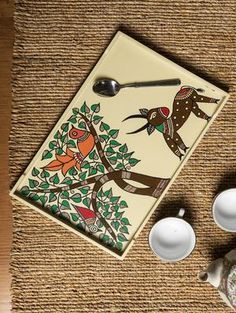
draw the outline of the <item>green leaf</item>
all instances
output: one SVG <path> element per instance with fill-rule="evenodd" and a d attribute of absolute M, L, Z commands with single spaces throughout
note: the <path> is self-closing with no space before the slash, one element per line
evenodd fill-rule
<path fill-rule="evenodd" d="M 104 173 L 105 171 L 104 165 L 100 164 L 98 164 L 97 167 L 96 167 L 99 172 Z"/>
<path fill-rule="evenodd" d="M 54 138 L 56 139 L 60 139 L 61 137 L 61 132 L 59 130 L 55 133 Z"/>
<path fill-rule="evenodd" d="M 129 232 L 127 226 L 123 226 L 121 227 L 120 227 L 119 231 L 122 233 L 129 234 Z"/>
<path fill-rule="evenodd" d="M 104 130 L 108 131 L 110 128 L 111 127 L 107 124 L 103 122 L 101 122 L 100 126 L 99 130 L 100 128 L 100 131 L 104 131 Z"/>
<path fill-rule="evenodd" d="M 126 201 L 122 200 L 121 202 L 120 200 L 120 207 L 123 208 L 128 208 L 128 205 Z M 126 225 L 126 224 L 125 223 L 125 225 Z"/>
<path fill-rule="evenodd" d="M 43 207 L 47 201 L 47 196 L 43 195 L 39 197 L 39 201 L 42 203 Z"/>
<path fill-rule="evenodd" d="M 64 153 L 64 152 L 62 148 L 58 148 L 57 150 L 56 148 L 56 154 L 61 155 Z"/>
<path fill-rule="evenodd" d="M 119 149 L 120 152 L 125 153 L 128 151 L 128 148 L 126 144 L 122 145 Z"/>
<path fill-rule="evenodd" d="M 77 121 L 77 119 L 75 115 L 73 115 L 67 120 L 69 121 L 73 124 L 75 124 Z"/>
<path fill-rule="evenodd" d="M 110 206 L 107 202 L 104 206 L 105 210 L 107 210 L 111 207 Z"/>
<path fill-rule="evenodd" d="M 91 168 L 90 167 L 90 163 L 87 161 L 83 161 L 82 166 L 80 167 L 87 169 Z"/>
<path fill-rule="evenodd" d="M 67 143 L 67 147 L 70 148 L 76 148 L 76 145 L 74 141 L 73 140 L 69 140 Z"/>
<path fill-rule="evenodd" d="M 114 155 L 113 157 L 109 157 L 108 160 L 110 161 L 111 165 L 115 165 L 117 161 L 117 159 Z"/>
<path fill-rule="evenodd" d="M 34 167 L 32 170 L 32 176 L 36 176 L 41 172 L 36 168 Z"/>
<path fill-rule="evenodd" d="M 73 108 L 72 111 L 74 115 L 77 115 L 79 112 L 79 108 Z"/>
<path fill-rule="evenodd" d="M 91 167 L 88 172 L 88 176 L 91 176 L 96 174 L 97 173 L 97 169 L 95 167 Z"/>
<path fill-rule="evenodd" d="M 87 207 L 89 208 L 91 200 L 89 199 L 91 198 L 87 198 L 83 199 L 82 203 Z"/>
<path fill-rule="evenodd" d="M 70 208 L 70 205 L 68 201 L 67 200 L 63 200 L 61 204 L 61 205 L 63 209 L 66 209 Z"/>
<path fill-rule="evenodd" d="M 116 211 L 115 216 L 117 219 L 121 219 L 124 213 L 125 212 L 117 212 Z"/>
<path fill-rule="evenodd" d="M 96 115 L 94 116 L 93 117 L 93 122 L 96 126 L 103 118 L 103 117 Z"/>
<path fill-rule="evenodd" d="M 83 181 L 86 179 L 87 172 L 81 172 L 79 175 L 80 180 Z"/>
<path fill-rule="evenodd" d="M 30 188 L 33 188 L 39 185 L 39 182 L 37 180 L 29 179 L 27 180 L 29 180 L 29 184 Z"/>
<path fill-rule="evenodd" d="M 126 153 L 124 154 L 124 158 L 127 160 L 128 159 L 132 156 L 134 152 L 129 152 L 131 153 Z"/>
<path fill-rule="evenodd" d="M 68 172 L 69 175 L 74 176 L 78 174 L 78 172 L 73 166 Z"/>
<path fill-rule="evenodd" d="M 35 193 L 31 193 L 29 196 L 32 200 L 36 201 L 39 200 L 39 195 Z"/>
<path fill-rule="evenodd" d="M 93 160 L 95 156 L 96 152 L 94 149 L 93 151 L 89 153 L 89 159 Z"/>
<path fill-rule="evenodd" d="M 105 152 L 106 152 L 107 156 L 110 156 L 114 154 L 115 152 L 113 148 L 112 147 L 108 147 Z"/>
<path fill-rule="evenodd" d="M 116 242 L 116 248 L 121 251 L 122 251 L 123 247 L 123 244 L 120 242 Z"/>
<path fill-rule="evenodd" d="M 78 216 L 79 215 L 75 213 L 71 213 L 71 217 L 74 222 L 75 220 L 75 222 L 79 220 Z"/>
<path fill-rule="evenodd" d="M 60 183 L 68 185 L 72 184 L 72 182 L 71 178 L 67 177 Z"/>
<path fill-rule="evenodd" d="M 118 163 L 115 168 L 116 169 L 125 169 L 125 167 L 123 163 Z"/>
<path fill-rule="evenodd" d="M 134 158 L 130 158 L 129 160 L 129 164 L 132 166 L 134 166 L 139 162 L 141 161 Z"/>
<path fill-rule="evenodd" d="M 91 110 L 96 113 L 98 113 L 100 110 L 100 103 L 96 104 L 94 104 L 91 106 Z"/>
<path fill-rule="evenodd" d="M 50 176 L 50 173 L 45 170 L 43 170 L 40 175 L 42 178 L 45 178 Z"/>
<path fill-rule="evenodd" d="M 104 196 L 107 196 L 105 197 L 110 198 L 112 195 L 112 188 L 110 188 L 110 189 L 104 192 L 103 191 Z"/>
<path fill-rule="evenodd" d="M 102 228 L 103 226 L 102 222 L 98 219 L 97 218 L 96 225 L 99 227 L 97 228 Z"/>
<path fill-rule="evenodd" d="M 120 143 L 115 140 L 110 140 L 109 144 L 110 144 L 111 147 L 116 147 L 122 145 Z"/>
<path fill-rule="evenodd" d="M 51 152 L 49 150 L 45 150 L 42 155 L 42 160 L 51 158 L 53 156 Z"/>
<path fill-rule="evenodd" d="M 114 204 L 118 202 L 120 198 L 119 196 L 114 196 L 110 198 L 110 201 Z"/>
<path fill-rule="evenodd" d="M 49 195 L 49 202 L 55 201 L 57 198 L 55 194 L 56 193 L 51 192 Z"/>
<path fill-rule="evenodd" d="M 86 187 L 83 187 L 79 189 L 81 193 L 85 195 L 89 192 L 90 188 L 89 186 L 84 186 Z"/>
<path fill-rule="evenodd" d="M 41 182 L 43 183 L 39 183 L 41 184 L 39 185 L 42 189 L 46 189 L 49 188 L 49 184 L 46 182 Z"/>
<path fill-rule="evenodd" d="M 65 190 L 62 192 L 61 191 L 60 197 L 63 199 L 69 199 L 69 192 Z"/>
<path fill-rule="evenodd" d="M 66 134 L 62 136 L 61 141 L 61 142 L 66 143 L 68 142 L 68 137 L 67 132 Z"/>
<path fill-rule="evenodd" d="M 30 193 L 29 187 L 27 186 L 23 186 L 20 191 L 21 194 L 26 196 L 27 195 Z"/>
<path fill-rule="evenodd" d="M 49 181 L 55 184 L 58 184 L 60 180 L 59 179 L 57 172 L 56 174 L 49 178 Z"/>
<path fill-rule="evenodd" d="M 113 129 L 109 131 L 109 137 L 110 135 L 113 139 L 117 138 L 119 131 L 120 130 Z"/>
<path fill-rule="evenodd" d="M 77 203 L 81 202 L 81 197 L 80 193 L 77 193 L 75 194 L 70 198 L 75 202 Z"/>
<path fill-rule="evenodd" d="M 124 225 L 131 225 L 128 219 L 128 218 L 125 217 L 121 219 L 121 223 Z"/>
<path fill-rule="evenodd" d="M 79 121 L 78 128 L 82 129 L 86 129 L 86 123 L 83 121 L 81 121 L 80 123 Z"/>
<path fill-rule="evenodd" d="M 53 214 L 56 214 L 58 211 L 58 206 L 54 204 L 54 205 L 51 206 L 50 209 Z"/>
<path fill-rule="evenodd" d="M 49 142 L 49 147 L 50 149 L 54 149 L 57 145 L 57 141 L 55 140 Z"/>
<path fill-rule="evenodd" d="M 112 221 L 111 224 L 113 228 L 117 231 L 120 225 L 119 221 Z"/>
<path fill-rule="evenodd" d="M 64 123 L 61 125 L 61 129 L 65 132 L 68 132 L 69 128 L 69 123 L 67 122 L 68 123 Z"/>
<path fill-rule="evenodd" d="M 81 107 L 80 111 L 83 113 L 89 113 L 90 111 L 89 107 L 85 104 L 87 103 L 85 101 Z"/>
<path fill-rule="evenodd" d="M 123 242 L 128 241 L 128 240 L 123 233 L 119 233 L 117 237 L 120 242 Z"/>
<path fill-rule="evenodd" d="M 105 141 L 106 142 L 109 138 L 109 136 L 104 134 L 100 135 L 99 134 L 99 138 L 100 142 L 104 142 Z"/>
<path fill-rule="evenodd" d="M 123 159 L 123 155 L 121 153 L 117 152 L 116 151 L 116 155 L 117 159 Z"/>
<path fill-rule="evenodd" d="M 101 240 L 106 242 L 109 241 L 110 237 L 108 235 L 102 234 L 98 237 L 101 239 Z"/>

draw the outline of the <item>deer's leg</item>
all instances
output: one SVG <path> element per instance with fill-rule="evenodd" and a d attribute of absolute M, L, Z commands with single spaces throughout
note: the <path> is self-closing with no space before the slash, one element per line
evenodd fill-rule
<path fill-rule="evenodd" d="M 195 92 L 192 97 L 194 102 L 198 102 L 211 103 L 219 103 L 217 102 L 221 99 L 217 99 L 209 97 L 208 97 L 201 95 L 196 92 Z"/>
<path fill-rule="evenodd" d="M 186 146 L 183 141 L 179 134 L 176 132 L 174 132 L 173 138 L 172 138 L 174 142 L 175 142 L 177 146 L 185 152 L 186 152 L 189 147 Z"/>
<path fill-rule="evenodd" d="M 197 103 L 193 103 L 192 112 L 199 118 L 205 119 L 205 120 L 209 121 L 210 117 L 211 116 L 209 116 L 205 113 L 198 107 Z"/>
<path fill-rule="evenodd" d="M 165 140 L 168 146 L 174 154 L 180 158 L 180 161 L 183 155 L 180 151 L 177 145 L 173 139 L 168 135 L 167 134 L 163 134 Z"/>

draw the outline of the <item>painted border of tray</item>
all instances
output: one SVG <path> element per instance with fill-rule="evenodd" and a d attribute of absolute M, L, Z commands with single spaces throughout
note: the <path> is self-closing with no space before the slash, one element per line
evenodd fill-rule
<path fill-rule="evenodd" d="M 82 85 L 53 128 L 38 151 L 33 158 L 9 194 L 22 203 L 35 210 L 43 215 L 48 217 L 69 230 L 87 240 L 91 243 L 109 253 L 119 259 L 123 260 L 132 246 L 145 225 L 157 206 L 162 200 L 175 180 L 181 170 L 192 154 L 196 147 L 211 125 L 229 98 L 229 94 L 203 79 L 180 66 L 166 58 L 132 38 L 122 32 L 118 31 L 88 76 Z M 72 107 L 76 106 L 78 97 L 82 94 L 91 78 L 99 67 L 105 57 L 120 36 L 124 36 L 145 48 L 161 60 L 169 63 L 184 72 L 185 72 L 208 86 L 218 90 L 224 95 L 214 115 L 200 134 L 192 146 L 185 159 L 181 162 L 165 190 L 154 204 L 133 236 L 124 251 L 114 251 L 93 236 L 87 234 L 85 235 L 77 229 L 74 229 L 71 224 L 64 221 L 63 222 L 49 214 L 43 207 L 38 207 L 25 200 L 16 192 L 18 187 L 21 183 L 25 176 L 46 147 L 48 139 L 62 123 L 65 115 Z"/>

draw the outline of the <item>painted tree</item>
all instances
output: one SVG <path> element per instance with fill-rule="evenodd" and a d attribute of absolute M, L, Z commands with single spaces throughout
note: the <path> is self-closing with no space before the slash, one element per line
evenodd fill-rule
<path fill-rule="evenodd" d="M 170 180 L 137 173 L 132 170 L 140 160 L 136 159 L 133 151 L 130 152 L 126 144 L 118 142 L 119 129 L 113 129 L 107 124 L 102 121 L 103 117 L 98 114 L 100 110 L 100 104 L 93 104 L 89 108 L 85 102 L 80 108 L 73 108 L 71 117 L 55 132 L 53 140 L 48 143 L 48 148 L 43 151 L 40 166 L 33 168 L 28 179 L 28 184 L 22 187 L 20 193 L 24 196 L 44 207 L 58 218 L 66 220 L 75 225 L 79 230 L 97 234 L 100 239 L 112 247 L 122 250 L 124 242 L 128 240 L 130 221 L 125 215 L 125 210 L 128 206 L 127 202 L 118 195 L 114 195 L 113 188 L 105 188 L 105 184 L 113 182 L 123 190 L 134 195 L 143 195 L 158 198 Z M 146 187 L 135 187 L 131 181 L 142 183 Z"/>

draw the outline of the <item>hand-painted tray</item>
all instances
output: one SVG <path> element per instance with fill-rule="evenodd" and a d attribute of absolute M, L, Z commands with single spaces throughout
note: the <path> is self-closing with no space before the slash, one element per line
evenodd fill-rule
<path fill-rule="evenodd" d="M 52 219 L 117 257 L 123 259 L 152 213 L 155 209 L 204 134 L 227 100 L 228 94 L 170 61 L 124 34 L 118 32 L 44 143 L 11 192 L 12 196 Z M 100 97 L 92 91 L 93 82 L 99 77 L 111 77 L 122 83 L 177 78 L 181 78 L 181 86 L 134 88 L 122 89 L 116 97 L 108 98 Z M 141 128 L 143 130 L 133 134 L 126 134 Z"/>

